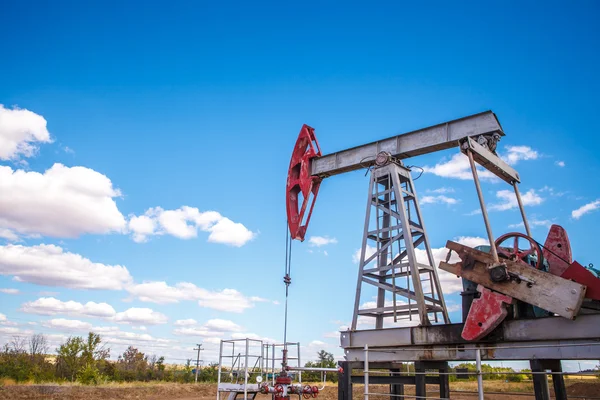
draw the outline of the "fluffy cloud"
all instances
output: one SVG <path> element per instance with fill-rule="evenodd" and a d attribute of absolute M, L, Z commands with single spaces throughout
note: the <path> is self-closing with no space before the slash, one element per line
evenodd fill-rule
<path fill-rule="evenodd" d="M 434 190 L 427 189 L 426 192 L 429 193 L 446 194 L 455 192 L 455 189 L 451 187 L 440 187 L 442 188 L 432 189 Z"/>
<path fill-rule="evenodd" d="M 226 332 L 238 332 L 242 330 L 240 326 L 229 320 L 217 319 L 212 319 L 207 321 L 204 325 L 205 328 L 215 330 Z"/>
<path fill-rule="evenodd" d="M 559 167 L 561 167 L 561 168 L 566 166 L 565 162 L 563 161 L 556 161 L 555 164 L 556 165 Z"/>
<path fill-rule="evenodd" d="M 553 223 L 552 221 L 548 220 L 544 220 L 530 219 L 529 221 L 528 219 L 528 224 L 532 227 L 539 227 L 537 226 L 543 227 L 550 228 Z M 508 228 L 520 228 L 524 227 L 524 222 L 521 222 L 517 223 L 508 225 Z"/>
<path fill-rule="evenodd" d="M 442 161 L 434 166 L 424 166 L 424 172 L 447 178 L 452 178 L 464 180 L 472 180 L 472 174 L 468 157 L 462 153 L 457 153 L 452 156 L 450 160 Z M 523 160 L 536 160 L 539 156 L 538 152 L 532 149 L 528 146 L 505 146 L 507 153 L 498 155 L 509 164 L 514 165 Z M 478 176 L 481 180 L 494 181 L 498 181 L 497 177 L 489 171 L 478 166 Z"/>
<path fill-rule="evenodd" d="M 123 289 L 131 283 L 132 278 L 126 267 L 117 265 L 113 266 L 93 262 L 77 254 L 66 252 L 59 246 L 43 244 L 29 247 L 20 245 L 10 245 L 0 246 L 0 275 L 13 275 L 17 281 L 33 283 L 48 286 L 59 286 L 77 289 L 97 289 L 118 290 Z"/>
<path fill-rule="evenodd" d="M 519 207 L 514 191 L 508 190 L 501 190 L 496 192 L 496 197 L 501 200 L 499 203 L 494 203 L 489 206 L 489 210 L 503 211 Z M 521 199 L 524 206 L 531 206 L 540 205 L 545 199 L 540 196 L 533 188 L 521 195 Z"/>
<path fill-rule="evenodd" d="M 448 178 L 452 178 L 464 180 L 472 180 L 472 174 L 467 156 L 461 153 L 457 153 L 452 156 L 450 160 L 441 162 L 432 167 L 428 166 L 424 166 L 423 169 L 425 173 L 431 173 L 435 175 Z M 498 179 L 492 173 L 479 167 L 478 170 L 478 175 L 481 180 L 493 180 Z"/>
<path fill-rule="evenodd" d="M 215 211 L 202 212 L 192 207 L 184 206 L 176 210 L 164 210 L 158 207 L 148 209 L 144 215 L 130 217 L 128 227 L 135 242 L 146 242 L 150 236 L 168 234 L 183 239 L 197 238 L 198 230 L 209 232 L 208 242 L 227 244 L 238 247 L 242 246 L 254 238 L 255 234 L 246 228 L 243 224 L 234 222 Z"/>
<path fill-rule="evenodd" d="M 110 318 L 115 316 L 116 312 L 113 307 L 106 303 L 102 303 L 88 302 L 85 304 L 73 301 L 68 301 L 64 302 L 52 297 L 43 297 L 33 301 L 24 303 L 21 308 L 21 312 L 43 315 L 55 315 L 60 314 L 72 316 Z"/>
<path fill-rule="evenodd" d="M 255 303 L 267 301 L 267 300 L 256 296 L 248 297 L 234 289 L 224 289 L 220 291 L 212 291 L 198 287 L 192 283 L 184 282 L 179 283 L 174 286 L 170 286 L 165 282 L 147 282 L 131 286 L 126 289 L 133 295 L 143 301 L 162 304 L 169 303 L 176 303 L 183 300 L 197 300 L 200 306 L 221 311 L 235 312 L 240 313 L 249 308 L 254 307 Z"/>
<path fill-rule="evenodd" d="M 150 325 L 163 324 L 167 322 L 168 320 L 167 316 L 159 312 L 154 311 L 149 308 L 130 308 L 127 310 L 116 314 L 114 319 L 116 322 L 123 323 L 136 324 L 140 325 L 143 324 Z"/>
<path fill-rule="evenodd" d="M 0 288 L 0 292 L 2 293 L 16 295 L 16 294 L 20 294 L 20 292 L 18 289 L 10 288 Z"/>
<path fill-rule="evenodd" d="M 420 202 L 420 204 L 435 204 L 437 203 L 451 205 L 458 203 L 459 200 L 443 195 L 438 195 L 436 196 L 425 196 L 421 197 Z"/>
<path fill-rule="evenodd" d="M 28 110 L 16 108 L 11 109 L 6 108 L 0 103 L 0 160 L 15 160 L 21 157 L 31 157 L 37 152 L 37 143 L 47 143 L 51 142 L 50 135 L 47 129 L 47 121 L 41 116 Z"/>
<path fill-rule="evenodd" d="M 353 253 L 352 258 L 353 263 L 359 264 L 360 260 L 361 254 L 361 249 L 359 248 Z M 377 251 L 376 247 L 371 246 L 367 245 L 365 257 L 365 259 L 369 258 L 372 255 Z"/>
<path fill-rule="evenodd" d="M 309 239 L 309 245 L 319 247 L 330 244 L 334 244 L 338 242 L 336 238 L 323 237 L 319 236 L 311 236 Z"/>
<path fill-rule="evenodd" d="M 177 320 L 174 324 L 174 325 L 179 326 L 192 326 L 197 325 L 197 321 L 193 319 L 185 319 L 183 320 Z"/>
<path fill-rule="evenodd" d="M 536 160 L 539 156 L 538 152 L 534 150 L 528 146 L 506 146 L 507 153 L 501 157 L 510 165 L 516 165 L 519 161 L 524 160 Z"/>
<path fill-rule="evenodd" d="M 21 234 L 30 235 L 40 234 L 48 236 L 73 238 L 85 233 L 102 234 L 122 231 L 126 225 L 124 216 L 120 213 L 114 200 L 120 193 L 105 175 L 85 167 L 67 167 L 61 164 L 55 164 L 43 173 L 13 169 L 7 166 L 0 166 L 0 228 Z"/>
<path fill-rule="evenodd" d="M 579 219 L 584 215 L 597 209 L 600 208 L 600 199 L 599 199 L 592 202 L 586 204 L 582 206 L 575 210 L 573 210 L 571 214 L 572 218 Z"/>
<path fill-rule="evenodd" d="M 53 319 L 43 322 L 42 325 L 48 328 L 65 331 L 92 331 L 92 324 L 78 320 L 74 320 L 59 318 Z"/>

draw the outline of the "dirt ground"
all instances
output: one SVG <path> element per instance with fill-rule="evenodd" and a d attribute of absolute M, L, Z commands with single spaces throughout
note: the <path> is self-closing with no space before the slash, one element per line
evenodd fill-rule
<path fill-rule="evenodd" d="M 98 386 L 60 385 L 16 385 L 0 387 L 0 400 L 120 400 L 216 400 L 216 384 L 148 384 L 124 385 L 110 384 Z M 507 394 L 499 394 L 485 393 L 485 399 L 494 400 L 526 399 L 534 398 L 521 395 L 533 392 L 531 383 L 511 384 L 505 384 L 501 382 L 487 382 L 486 392 L 503 392 Z M 589 380 L 587 381 L 567 381 L 567 389 L 569 396 L 577 396 L 600 399 L 600 382 Z M 476 382 L 462 382 L 455 384 L 451 384 L 451 398 L 458 400 L 469 400 L 476 399 L 476 393 L 464 393 L 476 391 Z M 328 386 L 318 397 L 323 400 L 337 400 L 337 386 Z M 354 385 L 353 398 L 357 400 L 364 398 L 364 389 L 362 385 Z M 388 387 L 373 385 L 369 387 L 372 393 L 387 393 Z M 428 396 L 435 397 L 439 395 L 434 386 L 428 386 Z M 406 386 L 406 395 L 414 394 L 414 387 Z M 270 400 L 269 396 L 259 395 L 256 400 Z M 385 396 L 372 396 L 376 399 L 385 399 Z M 512 393 L 520 392 L 518 397 Z"/>

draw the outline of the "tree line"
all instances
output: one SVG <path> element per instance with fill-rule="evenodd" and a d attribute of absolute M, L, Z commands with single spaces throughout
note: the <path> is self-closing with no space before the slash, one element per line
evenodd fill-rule
<path fill-rule="evenodd" d="M 165 356 L 158 356 L 144 353 L 130 345 L 124 353 L 119 355 L 116 361 L 110 359 L 110 349 L 105 346 L 100 335 L 90 332 L 87 337 L 71 336 L 55 349 L 56 356 L 49 354 L 50 348 L 47 338 L 42 334 L 36 334 L 27 338 L 15 337 L 3 346 L 0 352 L 0 378 L 9 378 L 17 382 L 78 382 L 84 384 L 96 384 L 112 381 L 116 382 L 149 381 L 155 380 L 185 383 L 193 382 L 195 378 L 189 359 L 185 366 L 165 365 Z M 199 371 L 198 381 L 217 382 L 218 365 L 211 364 Z"/>

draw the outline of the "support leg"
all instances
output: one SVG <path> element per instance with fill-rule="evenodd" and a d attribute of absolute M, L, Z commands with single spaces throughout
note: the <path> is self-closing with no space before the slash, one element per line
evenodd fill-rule
<path fill-rule="evenodd" d="M 426 397 L 426 393 L 425 372 L 425 367 L 424 363 L 420 362 L 414 362 L 415 372 L 415 393 L 417 398 L 421 398 Z"/>
<path fill-rule="evenodd" d="M 439 398 L 450 398 L 449 375 L 446 374 L 449 372 L 448 362 L 444 362 L 438 369 L 440 373 L 444 373 L 439 375 L 439 383 L 440 393 Z"/>
<path fill-rule="evenodd" d="M 339 374 L 338 379 L 338 400 L 352 400 L 352 385 L 351 376 L 352 372 L 347 361 L 342 361 L 337 364 L 342 368 L 343 372 Z"/>
<path fill-rule="evenodd" d="M 390 394 L 393 396 L 403 396 L 404 394 L 404 384 L 400 383 L 394 383 L 390 385 Z M 399 369 L 391 369 L 390 371 L 395 378 L 398 378 L 398 382 L 400 377 L 399 373 L 402 371 Z M 394 398 L 399 398 L 397 397 L 391 397 Z"/>
<path fill-rule="evenodd" d="M 567 396 L 564 378 L 562 374 L 562 365 L 560 360 L 546 360 L 546 367 L 552 371 L 552 379 L 554 391 L 554 396 L 556 400 L 567 400 Z"/>
<path fill-rule="evenodd" d="M 530 360 L 530 364 L 532 372 L 534 372 L 533 377 L 534 388 L 535 396 L 536 400 L 550 400 L 549 387 L 546 373 L 539 373 L 541 372 L 545 372 L 544 364 L 544 360 L 533 359 L 535 360 Z"/>

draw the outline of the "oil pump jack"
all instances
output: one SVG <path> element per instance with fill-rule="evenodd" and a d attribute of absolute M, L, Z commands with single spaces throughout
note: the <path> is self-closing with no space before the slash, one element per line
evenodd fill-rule
<path fill-rule="evenodd" d="M 446 355 L 450 347 L 483 340 L 494 340 L 491 334 L 504 320 L 556 315 L 572 321 L 582 312 L 582 304 L 587 313 L 597 313 L 600 296 L 600 280 L 589 270 L 572 259 L 568 237 L 564 229 L 557 225 L 553 225 L 543 246 L 532 237 L 519 191 L 520 175 L 497 155 L 496 150 L 499 141 L 505 135 L 495 114 L 488 111 L 326 155 L 322 155 L 313 127 L 303 125 L 292 153 L 286 184 L 286 206 L 290 236 L 296 240 L 304 240 L 321 183 L 325 179 L 347 172 L 365 168 L 371 169 L 352 324 L 348 332 L 341 332 L 341 342 L 348 362 L 365 362 L 359 350 L 363 344 L 375 344 L 388 348 L 421 345 L 439 346 L 439 355 L 422 354 L 409 357 L 390 351 L 376 359 L 382 362 L 395 362 L 403 359 L 418 360 L 437 359 L 441 360 L 472 359 L 472 353 Z M 463 278 L 463 323 L 460 327 L 460 337 L 456 337 L 456 324 L 450 324 L 442 288 L 428 238 L 410 168 L 403 163 L 407 158 L 457 147 L 468 158 L 490 246 L 473 248 L 451 241 L 447 241 L 448 256 L 438 267 Z M 479 180 L 477 164 L 512 186 L 522 216 L 525 233 L 513 232 L 494 239 Z M 596 316 L 577 325 L 580 337 L 600 339 L 598 320 Z M 394 322 L 405 320 L 418 321 L 418 326 L 409 331 L 396 331 L 402 338 L 381 334 Z M 361 302 L 361 293 L 369 289 L 376 291 L 376 302 Z M 374 329 L 358 329 L 359 318 L 374 320 Z M 541 328 L 569 326 L 551 317 Z M 444 338 L 440 330 L 432 331 L 437 326 L 448 326 L 451 332 Z M 570 338 L 565 335 L 545 335 L 545 339 L 565 340 Z M 452 251 L 458 255 L 460 262 L 450 263 Z M 600 358 L 598 347 L 592 349 L 592 358 Z M 510 328 L 504 327 L 504 339 L 510 338 Z M 347 391 L 340 389 L 340 398 L 349 398 Z M 524 350 L 522 359 L 534 359 Z M 564 358 L 576 358 L 580 355 L 569 356 L 563 351 Z M 544 383 L 534 378 L 536 385 Z"/>

